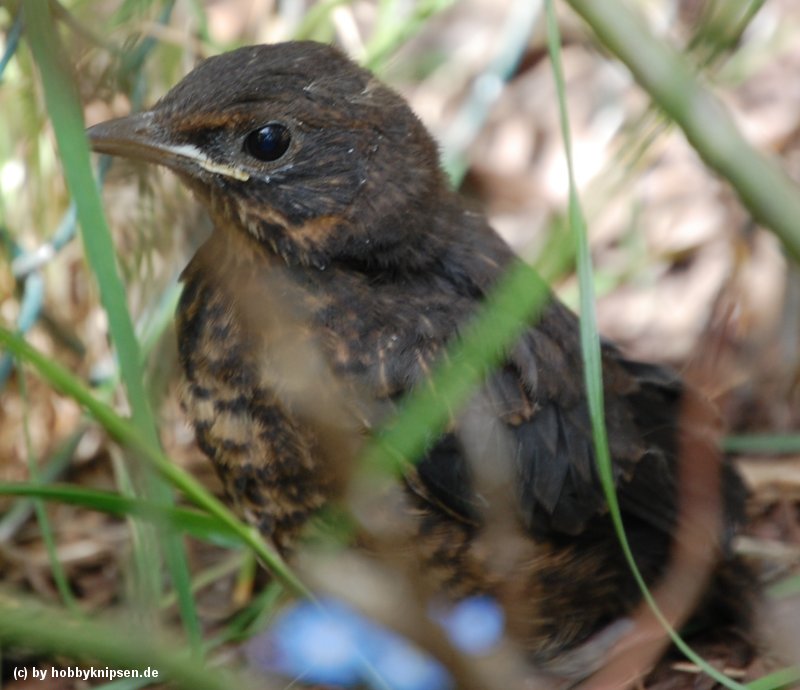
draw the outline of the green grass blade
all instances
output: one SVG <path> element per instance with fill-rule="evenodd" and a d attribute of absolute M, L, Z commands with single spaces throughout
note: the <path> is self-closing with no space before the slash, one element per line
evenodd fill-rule
<path fill-rule="evenodd" d="M 351 4 L 352 0 L 321 0 L 309 6 L 293 35 L 293 40 L 323 40 L 323 37 L 332 33 L 330 18 L 331 13 L 338 7 L 347 4 Z"/>
<path fill-rule="evenodd" d="M 67 63 L 60 54 L 60 46 L 48 0 L 30 0 L 23 7 L 29 42 L 40 71 L 48 110 L 57 140 L 66 179 L 77 209 L 86 257 L 100 287 L 100 298 L 106 313 L 112 338 L 118 354 L 119 364 L 132 412 L 133 424 L 139 435 L 154 447 L 159 443 L 154 420 L 144 385 L 139 348 L 126 302 L 125 290 L 117 268 L 116 257 L 91 168 L 83 120 L 72 76 L 65 67 Z M 181 612 L 191 644 L 198 650 L 201 637 L 199 622 L 191 594 L 189 570 L 184 547 L 177 535 L 168 532 L 159 535 L 174 587 L 179 595 Z M 151 489 L 159 500 L 169 504 L 171 497 L 166 487 L 153 485 Z M 150 589 L 158 588 L 158 568 L 154 565 L 139 569 L 152 577 Z M 141 550 L 142 557 L 150 558 L 147 550 Z"/>
<path fill-rule="evenodd" d="M 223 690 L 252 687 L 245 678 L 201 664 L 164 640 L 131 629 L 129 620 L 112 623 L 90 622 L 57 609 L 29 601 L 0 590 L 0 642 L 29 647 L 41 651 L 65 655 L 77 659 L 91 658 L 101 663 L 94 667 L 142 671 L 149 668 L 158 671 L 158 682 L 170 681 L 181 687 L 197 690 Z M 126 625 L 125 635 L 120 634 L 120 624 Z"/>
<path fill-rule="evenodd" d="M 800 595 L 800 575 L 795 575 L 795 576 L 784 579 L 772 585 L 767 589 L 767 593 L 772 597 L 777 598 L 781 598 Z"/>
<path fill-rule="evenodd" d="M 243 561 L 243 554 L 248 553 L 245 551 L 229 553 L 224 559 L 215 562 L 211 565 L 195 574 L 192 581 L 192 590 L 193 594 L 197 594 L 200 590 L 233 574 L 240 569 Z M 175 605 L 176 598 L 173 594 L 169 594 L 162 600 L 161 604 L 164 609 Z M 209 649 L 210 645 L 206 641 L 205 647 Z"/>
<path fill-rule="evenodd" d="M 55 480 L 69 464 L 73 455 L 86 431 L 86 427 L 83 425 L 62 442 L 53 454 L 44 461 L 40 471 L 40 480 L 43 486 Z M 19 500 L 3 516 L 0 520 L 0 543 L 7 541 L 28 518 L 32 510 L 32 502 L 28 500 Z"/>
<path fill-rule="evenodd" d="M 741 454 L 745 453 L 762 454 L 785 454 L 800 453 L 800 434 L 749 434 L 747 435 L 733 435 L 725 438 L 722 445 L 725 452 Z"/>
<path fill-rule="evenodd" d="M 141 361 L 138 344 L 127 306 L 125 289 L 117 269 L 116 256 L 91 168 L 83 120 L 72 77 L 65 69 L 66 60 L 57 52 L 59 43 L 47 0 L 31 0 L 24 4 L 26 27 L 31 48 L 40 70 L 48 109 L 56 137 L 66 179 L 76 205 L 86 257 L 100 287 L 100 295 L 117 352 L 135 426 L 152 444 L 157 442 L 154 419 L 142 382 Z"/>
<path fill-rule="evenodd" d="M 41 500 L 34 500 L 33 506 L 36 515 L 40 533 L 49 559 L 52 577 L 59 595 L 66 606 L 74 613 L 78 612 L 77 601 L 70 587 L 66 573 L 58 557 L 55 535 L 52 525 L 44 505 Z M 26 377 L 23 371 L 18 376 L 20 393 L 26 407 L 26 411 L 23 421 L 23 433 L 28 461 L 28 467 L 29 475 L 36 484 L 41 485 L 42 480 L 38 464 L 32 449 L 28 411 L 28 401 Z"/>
<path fill-rule="evenodd" d="M 363 461 L 367 468 L 383 468 L 398 474 L 409 463 L 420 457 L 432 440 L 440 434 L 457 410 L 467 402 L 472 392 L 492 366 L 500 360 L 506 347 L 518 337 L 537 316 L 550 294 L 548 287 L 536 271 L 522 262 L 516 262 L 503 276 L 473 322 L 465 330 L 463 339 L 459 340 L 437 367 L 428 385 L 418 387 L 404 402 L 400 411 L 366 449 L 363 454 Z"/>
<path fill-rule="evenodd" d="M 228 626 L 211 643 L 219 645 L 243 639 L 252 634 L 254 630 L 258 630 L 266 626 L 267 620 L 276 607 L 282 593 L 282 588 L 271 583 L 253 597 L 244 608 L 235 615 Z"/>
<path fill-rule="evenodd" d="M 111 492 L 57 484 L 44 485 L 20 482 L 18 483 L 0 483 L 0 495 L 11 496 L 21 496 L 71 504 L 106 513 L 118 517 L 133 516 L 167 524 L 173 529 L 185 532 L 196 538 L 215 543 L 230 545 L 239 545 L 243 543 L 240 537 L 225 524 L 207 514 L 185 509 L 168 506 Z"/>
<path fill-rule="evenodd" d="M 400 46 L 421 30 L 427 21 L 432 17 L 450 7 L 457 0 L 420 0 L 414 4 L 409 16 L 398 22 L 396 14 L 402 4 L 393 0 L 380 3 L 376 28 L 366 47 L 363 63 L 368 68 L 377 73 L 381 72 L 392 53 Z"/>
<path fill-rule="evenodd" d="M 586 21 L 606 48 L 626 65 L 638 82 L 670 118 L 681 127 L 690 143 L 708 166 L 726 178 L 735 189 L 740 199 L 757 221 L 771 229 L 782 241 L 787 251 L 796 261 L 800 261 L 800 197 L 797 186 L 775 162 L 749 145 L 723 106 L 694 76 L 690 67 L 679 53 L 653 35 L 643 18 L 619 0 L 567 0 L 568 4 Z"/>
<path fill-rule="evenodd" d="M 569 178 L 569 216 L 578 244 L 578 273 L 581 297 L 581 344 L 583 356 L 584 375 L 592 425 L 593 438 L 599 473 L 613 523 L 627 562 L 645 599 L 655 615 L 676 646 L 690 659 L 718 682 L 731 690 L 743 690 L 744 686 L 734 681 L 710 665 L 690 648 L 678 634 L 661 611 L 646 584 L 638 568 L 625 532 L 619 505 L 617 500 L 605 422 L 600 341 L 597 326 L 594 299 L 592 268 L 588 242 L 588 234 L 578 198 L 572 161 L 571 142 L 560 48 L 560 36 L 552 0 L 547 0 L 547 36 L 559 101 L 560 118 Z"/>
<path fill-rule="evenodd" d="M 749 683 L 745 686 L 749 690 L 779 690 L 792 688 L 796 688 L 800 680 L 800 668 L 795 666 L 777 671 Z"/>

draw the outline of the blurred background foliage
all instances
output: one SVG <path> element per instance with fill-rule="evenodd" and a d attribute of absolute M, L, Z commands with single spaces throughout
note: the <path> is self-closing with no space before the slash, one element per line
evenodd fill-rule
<path fill-rule="evenodd" d="M 85 415 L 77 386 L 65 394 L 3 357 L 0 366 L 0 556 L 0 634 L 29 642 L 5 648 L 2 671 L 9 683 L 14 668 L 43 662 L 40 649 L 138 667 L 159 665 L 186 685 L 220 687 L 234 681 L 223 675 L 200 673 L 183 648 L 208 656 L 210 668 L 247 666 L 237 642 L 261 630 L 285 598 L 241 545 L 249 538 L 202 496 L 203 489 L 220 496 L 218 481 L 197 449 L 177 403 L 178 372 L 172 324 L 180 270 L 211 229 L 207 219 L 170 173 L 117 161 L 98 167 L 106 212 L 142 361 L 143 406 L 152 408 L 161 443 L 173 464 L 198 478 L 200 486 L 171 482 L 213 514 L 171 507 L 170 491 L 111 439 L 127 433 L 96 422 L 103 412 Z M 702 384 L 719 405 L 731 437 L 727 441 L 751 489 L 748 527 L 737 547 L 752 558 L 777 593 L 769 613 L 767 653 L 734 670 L 749 680 L 769 670 L 772 649 L 798 663 L 800 520 L 800 273 L 774 234 L 756 223 L 726 181 L 710 171 L 678 129 L 566 2 L 557 4 L 577 185 L 588 221 L 600 330 L 633 356 L 685 368 L 716 347 L 719 373 Z M 578 293 L 566 207 L 568 183 L 553 74 L 547 54 L 543 3 L 532 0 L 91 0 L 64 1 L 49 4 L 87 125 L 151 105 L 204 57 L 246 44 L 306 38 L 337 43 L 404 94 L 441 144 L 443 160 L 453 180 L 523 257 L 540 266 L 565 301 L 577 307 Z M 73 383 L 125 417 L 138 403 L 122 391 L 108 317 L 76 231 L 76 218 L 56 143 L 55 118 L 28 42 L 21 9 L 40 0 L 0 3 L 0 325 L 22 334 L 49 361 L 75 374 Z M 681 53 L 703 84 L 718 96 L 753 147 L 771 156 L 796 181 L 800 175 L 800 9 L 795 0 L 628 0 L 658 38 Z M 48 640 L 42 620 L 54 613 L 44 605 L 72 612 L 76 634 Z M 323 545 L 347 527 L 333 516 L 316 524 L 308 541 Z M 695 677 L 684 669 L 669 677 L 689 686 Z"/>

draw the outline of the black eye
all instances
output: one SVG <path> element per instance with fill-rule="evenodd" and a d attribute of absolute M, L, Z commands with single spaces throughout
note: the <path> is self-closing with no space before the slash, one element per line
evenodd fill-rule
<path fill-rule="evenodd" d="M 245 151 L 255 158 L 262 161 L 274 161 L 280 158 L 287 150 L 291 141 L 291 136 L 288 128 L 279 123 L 270 123 L 246 135 L 243 147 Z"/>

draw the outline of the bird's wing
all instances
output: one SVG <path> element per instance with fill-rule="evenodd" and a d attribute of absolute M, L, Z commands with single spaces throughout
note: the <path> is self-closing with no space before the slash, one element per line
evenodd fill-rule
<path fill-rule="evenodd" d="M 419 481 L 434 502 L 472 522 L 479 521 L 487 502 L 479 478 L 486 475 L 475 463 L 495 463 L 506 468 L 506 496 L 513 491 L 523 524 L 534 534 L 580 534 L 594 517 L 607 511 L 596 464 L 589 413 L 585 396 L 575 317 L 556 301 L 552 303 L 537 325 L 526 332 L 504 361 L 487 379 L 482 395 L 497 422 L 505 431 L 505 439 L 494 455 L 484 452 L 474 456 L 474 435 L 466 440 L 464 424 L 439 440 L 417 466 Z M 667 533 L 674 526 L 676 497 L 676 439 L 682 391 L 680 380 L 663 367 L 627 361 L 612 346 L 603 346 L 606 423 L 618 497 L 623 511 Z"/>

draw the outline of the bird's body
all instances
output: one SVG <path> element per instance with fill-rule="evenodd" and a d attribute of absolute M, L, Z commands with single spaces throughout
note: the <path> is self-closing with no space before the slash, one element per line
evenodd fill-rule
<path fill-rule="evenodd" d="M 445 180 L 433 141 L 402 99 L 332 48 L 311 42 L 245 48 L 204 62 L 147 113 L 100 125 L 89 131 L 96 150 L 152 160 L 173 168 L 208 208 L 216 230 L 184 271 L 184 290 L 177 316 L 180 356 L 186 377 L 184 401 L 201 449 L 212 459 L 236 508 L 280 547 L 286 549 L 311 515 L 341 490 L 362 440 L 389 417 L 401 397 L 426 382 L 433 367 L 457 338 L 515 256 L 481 215 L 467 209 Z M 536 659 L 546 661 L 576 646 L 634 608 L 641 597 L 618 547 L 595 468 L 576 317 L 552 297 L 541 314 L 486 378 L 473 403 L 430 448 L 406 481 L 409 512 L 417 520 L 413 547 L 434 587 L 456 597 L 488 591 L 505 605 L 510 629 Z M 627 360 L 611 345 L 602 346 L 607 427 L 617 489 L 632 547 L 646 579 L 653 584 L 668 565 L 678 517 L 678 451 L 681 435 L 714 435 L 680 416 L 687 391 L 668 370 Z M 739 480 L 727 468 L 722 472 L 726 529 L 730 528 L 741 501 Z M 492 547 L 499 523 L 519 546 L 505 562 Z M 719 548 L 713 534 L 708 548 Z"/>

